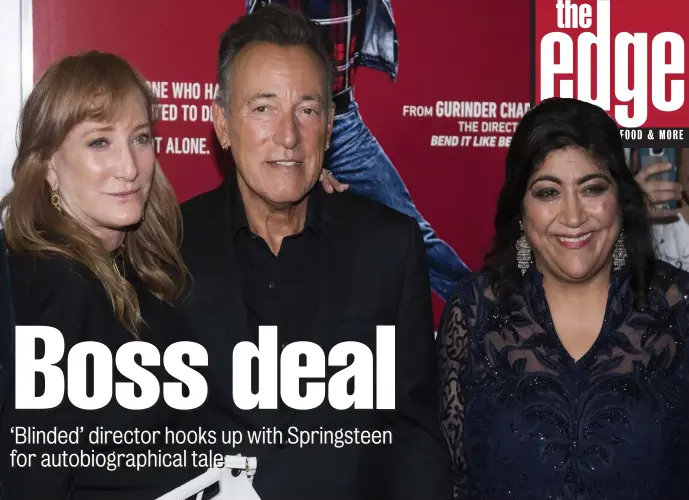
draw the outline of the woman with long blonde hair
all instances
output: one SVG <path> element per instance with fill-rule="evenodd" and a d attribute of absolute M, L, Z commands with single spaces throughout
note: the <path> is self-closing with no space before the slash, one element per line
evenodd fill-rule
<path fill-rule="evenodd" d="M 181 219 L 177 200 L 155 157 L 153 134 L 153 99 L 148 86 L 126 61 L 112 54 L 93 52 L 64 58 L 52 66 L 35 86 L 22 111 L 18 155 L 12 169 L 14 187 L 0 203 L 7 248 L 17 325 L 45 325 L 58 329 L 64 337 L 64 354 L 58 365 L 67 374 L 67 353 L 77 342 L 94 341 L 106 345 L 113 355 L 124 344 L 136 339 L 153 344 L 162 355 L 168 345 L 185 338 L 170 304 L 179 297 L 189 277 L 178 251 L 181 235 Z M 14 393 L 8 396 L 0 422 L 0 449 L 37 454 L 31 467 L 13 467 L 8 453 L 3 452 L 2 481 L 8 498 L 25 499 L 154 498 L 189 479 L 191 473 L 169 463 L 149 462 L 157 466 L 138 471 L 126 459 L 149 451 L 163 457 L 165 428 L 178 426 L 181 413 L 166 406 L 161 395 L 152 409 L 131 411 L 119 405 L 114 392 L 110 403 L 100 410 L 83 411 L 68 400 L 65 386 L 65 397 L 60 405 L 48 410 L 16 410 Z M 79 444 L 43 445 L 18 445 L 10 429 L 16 426 L 64 430 L 83 428 Z M 88 431 L 99 427 L 105 430 L 156 430 L 162 432 L 155 443 L 88 442 Z M 61 452 L 89 454 L 93 452 L 120 456 L 114 472 L 106 467 L 80 467 L 60 460 Z M 71 373 L 69 378 L 86 378 L 86 392 L 90 397 L 94 367 L 87 362 L 87 374 Z M 146 366 L 163 383 L 162 368 Z M 38 376 L 36 394 L 41 395 L 44 381 Z M 126 381 L 114 368 L 113 381 Z"/>

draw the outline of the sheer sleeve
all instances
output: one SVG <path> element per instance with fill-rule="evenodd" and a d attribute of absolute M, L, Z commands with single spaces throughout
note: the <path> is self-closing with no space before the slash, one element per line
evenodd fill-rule
<path fill-rule="evenodd" d="M 465 407 L 465 388 L 463 383 L 468 368 L 469 330 L 474 318 L 474 307 L 476 296 L 472 281 L 461 283 L 456 293 L 449 298 L 445 306 L 441 319 L 437 338 L 439 375 L 440 382 L 441 426 L 452 460 L 454 493 L 453 500 L 463 500 L 470 495 L 466 461 L 463 450 L 464 413 Z"/>

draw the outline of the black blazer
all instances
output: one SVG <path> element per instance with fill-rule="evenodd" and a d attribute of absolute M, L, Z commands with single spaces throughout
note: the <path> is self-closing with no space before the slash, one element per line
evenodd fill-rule
<path fill-rule="evenodd" d="M 183 426 L 179 419 L 185 414 L 166 407 L 161 395 L 156 405 L 147 410 L 129 410 L 117 405 L 114 389 L 112 402 L 101 410 L 84 411 L 69 403 L 66 387 L 62 404 L 48 410 L 15 410 L 15 382 L 12 376 L 0 421 L 0 477 L 6 490 L 2 500 L 152 500 L 189 479 L 194 473 L 187 469 L 159 467 L 137 471 L 123 462 L 114 472 L 103 468 L 40 467 L 43 453 L 55 456 L 62 452 L 91 455 L 91 449 L 108 454 L 112 452 L 123 455 L 153 452 L 180 453 L 173 447 L 144 445 L 88 444 L 88 432 L 99 427 L 110 430 L 160 430 L 163 434 L 166 427 L 173 429 Z M 47 325 L 61 330 L 65 343 L 64 355 L 58 364 L 66 374 L 67 353 L 77 342 L 94 341 L 107 345 L 114 358 L 118 347 L 135 339 L 117 321 L 104 288 L 85 266 L 57 255 L 43 258 L 33 253 L 10 253 L 8 259 L 18 325 Z M 141 340 L 154 344 L 162 354 L 168 345 L 185 337 L 174 318 L 174 311 L 147 292 L 140 280 L 130 279 L 138 293 L 142 315 L 148 326 L 141 331 Z M 67 430 L 84 427 L 80 443 L 76 445 L 17 445 L 11 428 L 17 426 L 28 427 L 38 430 Z M 37 455 L 31 468 L 10 468 L 10 453 L 12 449 Z M 148 367 L 163 383 L 167 378 L 160 369 Z M 43 393 L 43 377 L 38 375 L 36 385 L 38 395 Z M 114 368 L 113 381 L 127 381 Z M 40 341 L 37 345 L 37 355 L 42 356 L 44 350 Z M 127 278 L 133 277 L 133 269 L 127 268 Z M 87 382 L 87 391 L 91 391 L 91 384 Z M 87 381 L 94 379 L 92 375 L 87 375 Z"/>
<path fill-rule="evenodd" d="M 194 278 L 194 287 L 180 309 L 195 340 L 206 346 L 210 364 L 204 373 L 209 383 L 209 396 L 199 415 L 207 429 L 218 432 L 218 442 L 210 448 L 216 453 L 256 456 L 259 464 L 253 484 L 262 500 L 351 500 L 374 499 L 444 500 L 452 497 L 450 461 L 440 435 L 436 380 L 436 366 L 430 289 L 424 247 L 418 224 L 413 219 L 385 207 L 347 193 L 327 195 L 318 184 L 310 195 L 320 197 L 322 246 L 320 258 L 319 297 L 315 326 L 306 337 L 328 353 L 335 344 L 345 341 L 364 342 L 376 355 L 376 325 L 396 325 L 396 411 L 333 410 L 327 403 L 311 411 L 239 410 L 232 399 L 232 352 L 239 341 L 258 343 L 248 328 L 239 275 L 235 264 L 233 236 L 230 229 L 231 186 L 234 179 L 183 204 L 184 230 L 183 256 Z M 391 430 L 395 439 L 392 445 L 313 445 L 305 447 L 287 443 L 290 427 L 300 430 Z M 248 444 L 248 431 L 264 428 L 283 430 L 283 442 L 279 444 Z M 224 446 L 220 441 L 220 431 L 241 431 L 243 442 Z M 341 368 L 326 368 L 327 379 Z"/>
<path fill-rule="evenodd" d="M 10 374 L 13 368 L 13 350 L 15 321 L 12 297 L 12 290 L 9 273 L 7 258 L 7 254 L 4 231 L 0 231 L 0 410 L 1 412 L 5 401 L 6 391 L 11 378 Z M 0 486 L 0 494 L 2 490 Z"/>
<path fill-rule="evenodd" d="M 12 380 L 11 375 L 13 371 L 15 322 L 8 265 L 6 255 L 6 247 L 4 231 L 0 231 L 0 414 L 5 404 L 7 391 Z M 1 475 L 0 475 L 0 500 L 6 498 Z"/>

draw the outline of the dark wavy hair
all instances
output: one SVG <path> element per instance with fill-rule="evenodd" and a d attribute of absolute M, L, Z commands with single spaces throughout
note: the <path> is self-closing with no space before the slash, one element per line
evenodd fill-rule
<path fill-rule="evenodd" d="M 495 234 L 491 251 L 486 255 L 485 264 L 493 290 L 500 302 L 505 303 L 513 291 L 520 286 L 522 277 L 517 265 L 516 254 L 516 243 L 521 235 L 520 225 L 528 182 L 535 169 L 541 166 L 550 153 L 569 148 L 578 148 L 588 153 L 592 159 L 615 180 L 617 191 L 617 199 L 621 215 L 621 227 L 624 232 L 628 263 L 630 267 L 633 288 L 637 300 L 644 302 L 653 271 L 654 251 L 650 222 L 646 213 L 647 199 L 628 167 L 618 127 L 602 108 L 579 100 L 567 98 L 552 98 L 544 101 L 525 114 L 514 133 L 506 158 L 506 177 L 499 196 L 494 222 Z"/>

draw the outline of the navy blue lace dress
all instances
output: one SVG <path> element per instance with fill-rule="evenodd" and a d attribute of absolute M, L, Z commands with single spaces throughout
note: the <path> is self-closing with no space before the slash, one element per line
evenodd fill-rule
<path fill-rule="evenodd" d="M 455 499 L 585 500 L 689 499 L 689 365 L 685 346 L 688 332 L 689 274 L 659 261 L 646 310 L 635 310 L 628 268 L 613 273 L 603 328 L 589 352 L 576 362 L 566 351 L 555 331 L 542 286 L 542 275 L 532 268 L 525 277 L 523 288 L 500 313 L 486 275 L 480 272 L 464 279 L 445 307 L 438 336 L 443 428 L 454 462 Z"/>

